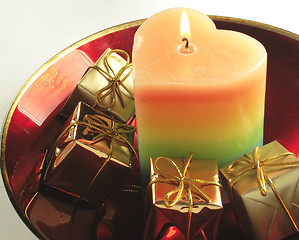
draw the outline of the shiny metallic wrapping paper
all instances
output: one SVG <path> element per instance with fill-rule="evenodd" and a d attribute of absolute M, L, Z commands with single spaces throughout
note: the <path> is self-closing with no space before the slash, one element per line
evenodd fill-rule
<path fill-rule="evenodd" d="M 98 206 L 102 204 L 114 188 L 131 168 L 133 154 L 130 147 L 115 140 L 113 144 L 113 150 L 111 154 L 111 159 L 104 165 L 110 151 L 111 139 L 107 138 L 95 143 L 93 140 L 94 134 L 88 132 L 86 127 L 75 124 L 67 131 L 66 136 L 60 139 L 53 147 L 47 155 L 45 162 L 47 168 L 43 182 L 43 184 L 53 187 L 83 199 Z M 86 114 L 97 114 L 81 101 L 77 106 L 73 114 L 66 123 L 66 126 L 77 121 L 81 121 Z M 126 139 L 131 143 L 133 143 L 134 132 L 123 134 Z M 104 115 L 100 117 L 110 124 L 112 120 Z M 116 125 L 122 123 L 114 121 Z"/>
<path fill-rule="evenodd" d="M 122 105 L 118 96 L 119 95 L 115 95 L 115 103 L 112 107 L 106 108 L 102 108 L 97 105 L 95 100 L 97 92 L 108 86 L 109 82 L 100 72 L 93 68 L 89 68 L 84 75 L 68 99 L 61 112 L 60 113 L 62 116 L 69 117 L 73 111 L 78 102 L 82 101 L 90 106 L 94 106 L 95 109 L 113 115 L 123 122 L 127 122 L 135 111 L 134 99 L 130 95 L 121 85 L 120 87 L 120 91 L 124 100 L 125 106 Z M 108 62 L 112 69 L 115 74 L 122 68 L 126 65 L 126 60 L 116 53 L 114 52 L 108 57 Z M 108 53 L 112 51 L 109 47 L 96 62 L 94 65 L 103 69 L 106 73 L 111 73 L 111 70 L 107 69 L 104 63 L 104 60 Z M 133 76 L 131 73 L 123 82 L 130 92 L 133 93 Z M 107 106 L 113 99 L 113 95 L 109 94 L 108 96 L 104 98 L 102 104 Z M 120 78 L 121 78 L 128 74 L 132 70 L 130 66 L 121 74 Z M 101 96 L 109 90 L 105 90 L 99 95 Z"/>
<path fill-rule="evenodd" d="M 252 239 L 283 239 L 295 233 L 296 231 L 290 220 L 278 201 L 271 188 L 267 185 L 267 196 L 262 196 L 259 187 L 256 170 L 249 171 L 244 174 L 232 186 L 232 182 L 236 176 L 232 175 L 227 172 L 229 164 L 219 169 L 222 176 L 224 188 L 227 192 L 234 209 L 235 215 Z M 299 224 L 299 165 L 295 166 L 263 166 L 264 170 L 268 176 L 273 182 L 276 189 L 297 225 Z M 288 152 L 283 146 L 276 141 L 274 141 L 260 148 L 258 157 L 261 159 L 266 159 L 276 155 Z M 295 156 L 288 156 L 272 160 L 271 163 L 282 162 L 288 162 L 299 161 Z M 239 168 L 244 167 L 241 162 Z M 252 156 L 253 152 L 248 155 Z"/>
<path fill-rule="evenodd" d="M 44 239 L 67 240 L 65 239 L 73 240 L 92 239 L 96 239 L 96 226 L 102 218 L 105 212 L 104 207 L 100 208 L 95 207 L 83 201 L 74 204 L 74 197 L 60 191 L 53 189 L 44 189 L 39 192 L 37 192 L 29 203 L 25 210 L 26 216 L 33 225 L 43 233 Z"/>
<path fill-rule="evenodd" d="M 149 189 L 147 197 L 147 217 L 144 236 L 144 239 L 149 240 L 156 239 L 166 225 L 170 223 L 177 227 L 183 234 L 187 235 L 188 221 L 188 200 L 184 197 L 175 205 L 168 209 L 164 204 L 165 195 L 177 187 L 171 184 L 155 183 Z M 190 234 L 190 239 L 205 239 L 204 236 L 211 240 L 216 238 L 217 230 L 222 210 L 221 192 L 219 186 L 209 186 L 200 189 L 211 199 L 210 203 L 206 202 L 193 193 L 192 194 L 194 198 L 194 205 L 192 211 Z M 191 161 L 188 171 L 188 177 L 193 178 L 219 182 L 218 173 L 217 161 L 211 160 L 197 160 L 195 159 Z M 166 162 L 165 165 L 160 164 L 160 168 L 165 170 L 171 174 L 176 175 L 175 169 L 171 167 L 170 169 Z M 157 173 L 152 165 L 155 158 L 151 158 L 151 178 L 157 177 Z M 182 159 L 173 159 L 174 161 L 180 169 L 184 168 Z M 196 183 L 199 188 L 201 184 Z M 187 193 L 183 195 L 187 197 Z"/>

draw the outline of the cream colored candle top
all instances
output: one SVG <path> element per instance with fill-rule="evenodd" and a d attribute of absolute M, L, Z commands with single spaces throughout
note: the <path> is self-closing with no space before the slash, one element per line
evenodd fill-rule
<path fill-rule="evenodd" d="M 205 15 L 195 10 L 186 9 L 190 24 L 190 34 L 188 38 L 190 45 L 194 47 L 194 52 L 190 54 L 185 54 L 180 52 L 180 47 L 184 44 L 180 30 L 180 25 L 182 9 L 177 8 L 161 12 L 146 20 L 138 30 L 135 36 L 133 55 L 135 76 L 143 76 L 135 81 L 135 85 L 147 85 L 168 84 L 178 84 L 188 87 L 188 84 L 203 86 L 204 83 L 209 85 L 213 84 L 227 84 L 228 81 L 236 81 L 240 80 L 239 76 L 249 74 L 261 65 L 266 62 L 266 52 L 263 46 L 256 40 L 244 34 L 238 32 L 225 30 L 217 30 L 212 20 Z"/>

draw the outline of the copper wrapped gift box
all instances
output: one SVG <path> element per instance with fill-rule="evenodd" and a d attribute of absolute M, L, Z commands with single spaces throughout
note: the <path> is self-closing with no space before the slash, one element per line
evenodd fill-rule
<path fill-rule="evenodd" d="M 66 127 L 56 141 L 46 157 L 46 163 L 47 167 L 43 181 L 44 184 L 78 197 L 98 206 L 102 204 L 115 187 L 131 168 L 132 158 L 135 152 L 132 145 L 135 131 L 134 127 L 117 121 L 110 117 L 96 112 L 81 101 L 77 106 L 73 114 L 66 123 Z"/>
<path fill-rule="evenodd" d="M 256 148 L 252 153 L 247 154 L 243 157 L 221 168 L 220 171 L 223 177 L 223 183 L 232 204 L 236 216 L 240 222 L 247 231 L 251 239 L 283 239 L 297 232 L 298 232 L 299 218 L 299 159 L 293 154 L 289 152 L 280 144 L 276 140 L 260 148 Z M 298 239 L 299 236 L 296 237 L 291 239 Z"/>
<path fill-rule="evenodd" d="M 144 236 L 144 239 L 151 240 L 158 238 L 162 240 L 164 236 L 174 226 L 182 232 L 177 235 L 184 234 L 186 239 L 215 239 L 222 208 L 221 196 L 218 175 L 217 161 L 211 160 L 200 160 L 192 159 L 192 153 L 188 159 L 172 159 L 165 157 L 151 158 L 151 181 L 149 184 L 147 200 L 147 218 Z"/>
<path fill-rule="evenodd" d="M 113 49 L 107 48 L 107 49 L 96 62 L 95 64 L 90 66 L 68 99 L 61 112 L 59 114 L 66 117 L 70 116 L 78 102 L 82 101 L 97 110 L 114 116 L 122 122 L 127 122 L 135 111 L 133 88 L 132 66 L 129 55 L 125 51 L 118 49 Z M 126 60 L 119 55 L 119 54 L 125 55 Z"/>
<path fill-rule="evenodd" d="M 64 240 L 68 239 L 71 240 L 96 239 L 96 230 L 99 223 L 105 213 L 105 207 L 97 208 L 83 201 L 76 202 L 73 196 L 67 194 L 52 188 L 44 189 L 34 195 L 25 210 L 25 214 L 34 227 L 40 232 L 43 238 L 47 239 Z"/>

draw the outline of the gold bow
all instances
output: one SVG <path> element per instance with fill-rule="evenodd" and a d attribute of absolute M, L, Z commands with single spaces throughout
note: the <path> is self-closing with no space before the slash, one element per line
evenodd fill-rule
<path fill-rule="evenodd" d="M 98 91 L 95 96 L 95 103 L 94 107 L 98 106 L 101 108 L 109 108 L 115 105 L 116 101 L 116 97 L 117 95 L 123 108 L 126 106 L 125 99 L 124 101 L 123 93 L 120 88 L 121 85 L 124 89 L 128 92 L 132 99 L 134 99 L 134 94 L 126 86 L 123 82 L 129 77 L 133 70 L 129 55 L 125 51 L 118 49 L 114 49 L 109 52 L 104 58 L 104 65 L 106 70 L 104 70 L 100 67 L 96 65 L 93 65 L 88 68 L 86 72 L 91 68 L 97 70 L 103 77 L 107 79 L 108 85 L 104 87 Z M 125 55 L 126 59 L 126 63 L 116 74 L 109 63 L 109 58 L 112 53 L 121 53 Z M 103 104 L 104 99 L 111 95 L 111 102 L 107 104 Z M 122 76 L 127 69 L 131 70 L 124 76 Z"/>
<path fill-rule="evenodd" d="M 190 165 L 191 160 L 193 156 L 193 153 L 190 153 L 185 166 L 184 167 L 183 171 L 181 171 L 175 162 L 171 158 L 163 156 L 156 158 L 154 162 L 154 166 L 158 173 L 158 177 L 162 178 L 153 178 L 148 185 L 148 189 L 152 184 L 161 183 L 173 185 L 177 186 L 175 189 L 169 192 L 165 195 L 164 202 L 165 207 L 171 207 L 177 204 L 184 196 L 184 189 L 187 188 L 188 197 L 188 219 L 189 219 L 188 223 L 187 240 L 190 236 L 190 232 L 192 211 L 194 203 L 192 193 L 194 193 L 205 201 L 209 203 L 211 202 L 210 198 L 200 189 L 207 186 L 214 185 L 221 187 L 221 185 L 217 182 L 199 179 L 193 179 L 188 177 L 188 169 Z M 176 169 L 177 175 L 173 175 L 161 170 L 158 165 L 158 162 L 163 160 L 168 162 Z M 173 201 L 170 200 L 171 196 L 175 194 L 175 197 Z M 203 184 L 199 187 L 197 186 L 193 183 L 198 183 Z"/>
<path fill-rule="evenodd" d="M 123 135 L 123 134 L 127 134 L 134 133 L 136 129 L 134 126 L 123 123 L 116 124 L 113 117 L 109 116 L 111 117 L 111 123 L 110 125 L 102 118 L 98 115 L 96 115 L 86 114 L 84 117 L 82 122 L 77 120 L 76 124 L 83 126 L 88 127 L 88 131 L 97 134 L 93 139 L 92 138 L 93 142 L 92 144 L 108 139 L 107 138 L 111 139 L 111 145 L 113 145 L 112 142 L 117 141 L 120 143 L 128 145 L 137 157 L 137 154 L 134 148 L 128 140 Z"/>
<path fill-rule="evenodd" d="M 248 154 L 246 154 L 242 157 L 234 161 L 227 167 L 227 173 L 238 176 L 231 182 L 232 186 L 239 180 L 242 175 L 251 170 L 256 170 L 257 174 L 257 179 L 259 186 L 260 191 L 262 196 L 266 196 L 267 194 L 266 185 L 266 181 L 268 183 L 277 199 L 284 210 L 288 216 L 293 226 L 295 227 L 296 231 L 299 231 L 298 227 L 292 217 L 280 196 L 275 187 L 273 182 L 271 178 L 270 179 L 263 168 L 264 166 L 272 167 L 276 167 L 287 166 L 294 167 L 294 165 L 298 165 L 299 161 L 286 162 L 282 162 L 268 163 L 272 160 L 279 158 L 288 156 L 295 155 L 294 153 L 288 152 L 280 154 L 264 159 L 259 159 L 258 154 L 260 148 L 256 147 L 253 152 L 252 157 Z M 236 169 L 235 168 L 240 162 L 245 162 L 247 165 L 243 167 Z"/>

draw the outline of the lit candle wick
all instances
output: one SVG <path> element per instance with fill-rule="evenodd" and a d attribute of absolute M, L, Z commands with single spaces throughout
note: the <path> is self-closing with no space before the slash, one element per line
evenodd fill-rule
<path fill-rule="evenodd" d="M 185 48 L 188 49 L 189 47 L 189 42 L 187 38 L 182 38 L 182 41 L 186 41 L 186 43 Z"/>
<path fill-rule="evenodd" d="M 189 42 L 188 38 L 184 37 L 185 38 L 182 38 L 183 43 L 184 41 L 186 42 L 184 45 L 184 43 L 179 46 L 178 49 L 180 53 L 185 54 L 190 54 L 194 52 L 195 50 L 194 46 L 191 44 L 189 44 Z"/>

